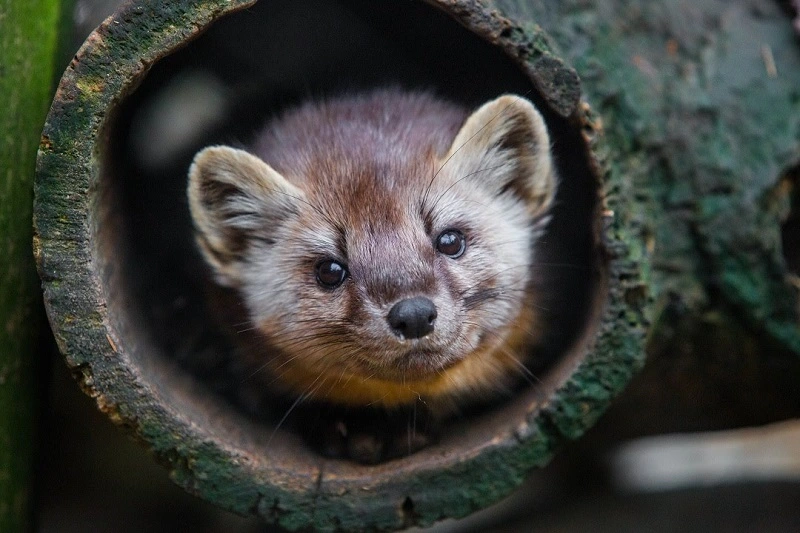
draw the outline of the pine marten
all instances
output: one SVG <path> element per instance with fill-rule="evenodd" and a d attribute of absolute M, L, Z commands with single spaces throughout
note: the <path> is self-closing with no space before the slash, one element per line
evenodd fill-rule
<path fill-rule="evenodd" d="M 306 103 L 269 122 L 246 150 L 214 145 L 197 153 L 189 171 L 188 195 L 198 246 L 220 285 L 236 289 L 263 347 L 240 355 L 251 361 L 266 389 L 298 406 L 321 405 L 335 408 L 314 419 L 316 440 L 327 453 L 370 463 L 408 453 L 429 442 L 434 424 L 466 406 L 494 396 L 520 378 L 536 331 L 537 309 L 531 278 L 537 240 L 545 226 L 557 186 L 548 133 L 541 114 L 526 98 L 505 94 L 470 113 L 468 109 L 426 93 L 386 89 Z M 420 418 L 409 424 L 410 413 Z M 401 422 L 393 429 L 397 412 Z"/>

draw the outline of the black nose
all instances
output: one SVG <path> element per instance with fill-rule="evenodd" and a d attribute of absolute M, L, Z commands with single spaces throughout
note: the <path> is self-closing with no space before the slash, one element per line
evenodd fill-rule
<path fill-rule="evenodd" d="M 408 339 L 420 339 L 434 330 L 434 322 L 437 316 L 437 311 L 433 302 L 429 299 L 424 297 L 419 296 L 413 298 L 401 300 L 394 305 L 390 311 L 387 317 L 388 322 L 394 332 L 398 337 Z"/>

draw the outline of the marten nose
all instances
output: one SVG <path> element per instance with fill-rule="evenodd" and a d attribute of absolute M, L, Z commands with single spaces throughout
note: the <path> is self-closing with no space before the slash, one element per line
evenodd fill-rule
<path fill-rule="evenodd" d="M 394 305 L 387 316 L 387 320 L 393 331 L 396 335 L 402 339 L 416 339 L 424 337 L 434 330 L 434 322 L 437 316 L 437 311 L 434 303 L 426 297 L 419 296 L 413 298 L 405 299 L 398 302 Z"/>

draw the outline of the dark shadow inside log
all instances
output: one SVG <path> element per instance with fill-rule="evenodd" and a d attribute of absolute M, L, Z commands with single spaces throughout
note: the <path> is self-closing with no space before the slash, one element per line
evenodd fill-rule
<path fill-rule="evenodd" d="M 645 295 L 633 242 L 621 228 L 625 207 L 601 199 L 604 179 L 590 148 L 592 132 L 588 109 L 566 95 L 578 85 L 572 71 L 534 46 L 519 28 L 486 12 L 481 4 L 395 0 L 266 0 L 226 16 L 222 1 L 127 5 L 101 27 L 66 75 L 44 139 L 38 202 L 39 262 L 54 331 L 77 378 L 113 420 L 128 427 L 168 465 L 177 483 L 234 511 L 258 514 L 289 527 L 398 527 L 466 514 L 507 494 L 532 466 L 544 464 L 564 437 L 575 438 L 590 425 L 639 364 Z M 543 291 L 544 335 L 531 368 L 537 380 L 501 402 L 450 421 L 439 443 L 407 457 L 371 467 L 321 458 L 285 425 L 279 428 L 252 413 L 246 382 L 235 371 L 229 336 L 220 329 L 204 297 L 212 280 L 194 244 L 185 191 L 188 166 L 197 150 L 214 143 L 245 144 L 268 118 L 305 99 L 390 85 L 426 89 L 472 108 L 503 93 L 519 93 L 535 102 L 547 121 L 560 178 L 557 199 L 533 274 Z M 83 213 L 80 199 L 66 221 L 77 232 L 64 237 L 61 192 L 49 179 L 65 169 L 88 199 Z M 194 15 L 213 22 L 205 32 L 194 37 Z M 71 154 L 73 143 L 86 151 L 77 164 Z M 374 499 L 374 512 L 366 517 L 359 506 Z M 183 34 L 170 34 L 176 24 L 192 29 Z M 138 47 L 131 61 L 127 38 Z M 95 122 L 81 120 L 88 107 Z M 152 34 L 167 37 L 149 45 Z M 579 366 L 583 376 L 570 381 Z M 455 478 L 468 488 L 452 487 Z"/>
<path fill-rule="evenodd" d="M 790 273 L 794 277 L 796 286 L 800 289 L 800 164 L 788 172 L 782 181 L 782 193 L 788 197 L 788 211 L 781 225 L 782 246 L 787 267 Z"/>
<path fill-rule="evenodd" d="M 427 89 L 473 107 L 506 92 L 528 95 L 547 114 L 562 177 L 555 215 L 544 240 L 540 266 L 535 273 L 549 291 L 541 306 L 547 309 L 548 332 L 535 373 L 543 378 L 553 363 L 566 353 L 584 327 L 597 285 L 598 266 L 593 233 L 598 192 L 587 159 L 570 155 L 587 151 L 583 140 L 565 120 L 551 112 L 526 77 L 507 55 L 487 44 L 436 9 L 420 3 L 387 2 L 379 9 L 363 1 L 348 0 L 334 3 L 317 1 L 265 2 L 221 20 L 184 49 L 158 62 L 135 92 L 122 102 L 107 135 L 108 143 L 103 165 L 104 212 L 97 239 L 107 268 L 116 273 L 110 309 L 121 330 L 129 329 L 138 346 L 129 353 L 152 381 L 168 393 L 173 387 L 161 365 L 173 362 L 190 371 L 213 390 L 237 402 L 239 390 L 249 388 L 231 369 L 230 345 L 223 332 L 218 331 L 203 298 L 211 278 L 195 247 L 185 194 L 187 169 L 195 152 L 210 144 L 246 142 L 269 117 L 306 98 L 387 85 Z M 461 429 L 444 433 L 463 436 L 473 420 L 465 419 Z M 528 395 L 548 396 L 536 385 Z M 271 441 L 273 447 L 284 437 L 280 430 Z M 458 444 L 445 439 L 444 448 L 458 448 Z M 487 421 L 497 417 L 497 413 L 485 413 Z"/>
<path fill-rule="evenodd" d="M 787 282 L 797 296 L 796 314 L 798 318 L 798 325 L 800 329 L 800 163 L 789 170 L 780 183 L 781 194 L 785 195 L 788 205 L 788 209 L 782 222 L 781 229 L 781 243 L 787 270 Z"/>

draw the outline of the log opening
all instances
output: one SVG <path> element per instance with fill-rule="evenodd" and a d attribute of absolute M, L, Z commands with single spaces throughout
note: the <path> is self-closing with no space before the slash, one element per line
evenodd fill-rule
<path fill-rule="evenodd" d="M 640 363 L 645 292 L 639 278 L 637 243 L 624 231 L 625 207 L 603 197 L 604 175 L 591 152 L 591 112 L 578 102 L 577 79 L 540 41 L 475 2 L 368 2 L 364 0 L 282 0 L 278 1 L 130 3 L 93 34 L 64 77 L 44 134 L 37 187 L 37 254 L 53 329 L 70 366 L 109 418 L 127 427 L 168 465 L 177 484 L 239 513 L 256 513 L 290 528 L 395 528 L 466 514 L 507 494 L 531 467 L 544 464 L 564 437 L 575 438 L 589 426 Z M 244 141 L 268 117 L 307 97 L 393 84 L 427 89 L 472 107 L 507 91 L 525 95 L 538 105 L 548 123 L 561 179 L 556 206 L 541 255 L 541 276 L 551 292 L 543 303 L 548 313 L 537 383 L 499 405 L 451 423 L 438 444 L 393 462 L 369 467 L 320 458 L 290 431 L 273 428 L 241 412 L 237 384 L 226 372 L 231 348 L 202 299 L 210 277 L 194 246 L 185 195 L 186 172 L 195 150 L 217 142 Z M 365 501 L 374 512 L 364 516 Z"/>
<path fill-rule="evenodd" d="M 142 329 L 132 335 L 153 340 L 151 345 L 132 352 L 133 357 L 173 359 L 228 396 L 236 395 L 238 383 L 228 372 L 230 346 L 203 300 L 211 277 L 196 249 L 185 194 L 187 170 L 196 151 L 211 144 L 245 144 L 266 120 L 303 99 L 386 85 L 427 89 L 472 107 L 506 92 L 528 95 L 545 111 L 548 106 L 513 60 L 431 6 L 390 2 L 378 11 L 362 1 L 318 2 L 263 2 L 221 20 L 188 46 L 156 63 L 136 91 L 121 103 L 106 134 L 101 183 L 104 198 L 97 238 L 105 264 L 117 273 L 119 296 L 110 300 L 111 311 L 125 323 L 135 314 Z M 551 325 L 537 373 L 542 373 L 573 344 L 583 327 L 597 288 L 600 268 L 595 250 L 593 217 L 597 210 L 598 186 L 590 168 L 586 145 L 567 120 L 550 111 L 548 116 L 563 175 L 555 215 L 543 242 L 542 264 L 536 272 L 552 290 L 542 302 Z M 473 80 L 475 70 L 483 73 L 478 81 Z M 387 44 L 386 33 L 395 37 Z"/>

